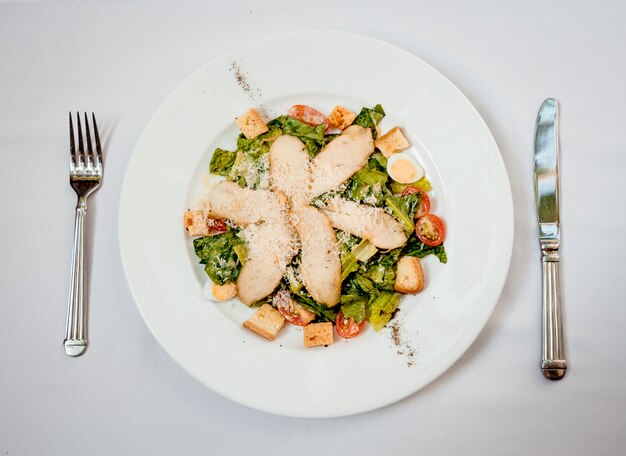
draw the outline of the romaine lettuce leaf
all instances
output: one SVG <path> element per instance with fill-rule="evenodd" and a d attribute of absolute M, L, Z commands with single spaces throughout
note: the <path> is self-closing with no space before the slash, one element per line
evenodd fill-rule
<path fill-rule="evenodd" d="M 378 104 L 374 107 L 372 109 L 363 107 L 358 115 L 355 119 L 353 123 L 362 127 L 371 129 L 373 138 L 376 139 L 377 135 L 377 125 L 380 121 L 385 116 L 385 112 L 380 104 Z"/>
<path fill-rule="evenodd" d="M 352 293 L 361 294 L 377 294 L 378 290 L 374 283 L 367 277 L 357 272 L 350 281 L 348 288 L 353 290 Z"/>
<path fill-rule="evenodd" d="M 435 247 L 428 246 L 421 242 L 414 234 L 409 237 L 408 243 L 404 247 L 402 253 L 405 256 L 413 256 L 422 258 L 430 254 L 435 255 L 441 263 L 447 263 L 447 255 L 443 244 Z"/>
<path fill-rule="evenodd" d="M 198 238 L 193 240 L 194 250 L 201 263 L 205 265 L 205 271 L 212 281 L 217 284 L 221 285 L 227 282 L 234 281 L 238 278 L 242 265 L 237 254 L 236 247 L 244 243 L 237 235 L 236 230 L 230 228 L 227 232 L 217 235 Z"/>
<path fill-rule="evenodd" d="M 292 299 L 304 307 L 311 311 L 317 315 L 316 321 L 329 321 L 334 323 L 336 319 L 338 311 L 334 308 L 330 308 L 322 304 L 317 303 L 312 297 L 302 290 L 298 293 L 292 293 L 291 295 Z"/>
<path fill-rule="evenodd" d="M 345 318 L 353 318 L 356 323 L 361 323 L 366 316 L 366 307 L 368 300 L 368 298 L 364 296 L 353 294 L 343 295 L 341 298 L 341 310 Z"/>
<path fill-rule="evenodd" d="M 403 196 L 393 197 L 393 196 L 386 199 L 386 206 L 390 209 L 397 220 L 401 223 L 408 235 L 410 233 L 415 229 L 414 216 L 419 206 L 420 200 L 420 193 L 414 193 Z"/>
<path fill-rule="evenodd" d="M 353 248 L 351 253 L 354 255 L 357 260 L 362 262 L 366 262 L 373 256 L 378 253 L 378 249 L 367 239 L 362 239 L 360 243 Z"/>
<path fill-rule="evenodd" d="M 376 169 L 380 171 L 386 172 L 388 160 L 381 152 L 374 152 L 371 156 L 368 162 L 367 166 L 372 169 Z"/>
<path fill-rule="evenodd" d="M 422 177 L 421 179 L 413 183 L 408 184 L 404 184 L 398 183 L 392 180 L 390 185 L 391 189 L 394 194 L 401 194 L 409 186 L 418 188 L 422 190 L 427 192 L 432 190 L 432 186 L 426 177 Z"/>
<path fill-rule="evenodd" d="M 240 150 L 239 150 L 227 178 L 229 180 L 237 183 L 241 186 L 253 189 L 257 189 L 269 172 L 269 161 L 268 156 L 262 156 L 256 157 Z"/>
<path fill-rule="evenodd" d="M 341 196 L 356 202 L 363 203 L 379 207 L 383 205 L 386 198 L 391 196 L 386 186 L 388 176 L 386 172 L 378 169 L 365 166 L 351 177 L 346 184 L 346 188 Z"/>
<path fill-rule="evenodd" d="M 378 290 L 393 290 L 395 284 L 396 274 L 396 264 L 402 251 L 402 248 L 398 248 L 385 253 L 382 252 L 375 256 L 366 264 L 362 265 L 357 275 L 361 275 L 361 278 L 368 279 Z"/>
<path fill-rule="evenodd" d="M 324 140 L 321 142 L 321 146 L 324 147 L 338 136 L 340 135 L 338 134 L 328 134 L 324 136 Z"/>
<path fill-rule="evenodd" d="M 399 294 L 391 291 L 383 291 L 367 304 L 366 309 L 367 319 L 373 327 L 375 331 L 380 331 L 389 322 L 397 308 L 400 300 Z"/>
<path fill-rule="evenodd" d="M 283 133 L 280 128 L 275 128 L 254 138 L 248 140 L 242 133 L 237 140 L 237 150 L 243 152 L 252 158 L 257 158 L 269 152 L 271 145 L 275 139 Z"/>
<path fill-rule="evenodd" d="M 282 133 L 291 135 L 300 139 L 306 146 L 310 155 L 315 156 L 326 143 L 330 142 L 324 137 L 325 125 L 323 124 L 313 127 L 289 116 L 284 115 L 274 119 L 268 123 L 268 128 L 273 129 L 280 129 Z"/>
<path fill-rule="evenodd" d="M 360 243 L 353 247 L 352 250 L 348 250 L 347 245 L 342 248 L 340 243 L 340 254 L 342 270 L 342 282 L 353 272 L 357 271 L 359 268 L 359 262 L 365 263 L 379 251 L 367 240 L 363 239 Z"/>
<path fill-rule="evenodd" d="M 341 254 L 341 261 L 342 273 L 341 278 L 342 282 L 353 272 L 358 271 L 358 262 L 356 257 L 353 253 L 349 252 L 344 252 L 346 253 Z"/>
<path fill-rule="evenodd" d="M 353 272 L 358 269 L 358 264 L 356 256 L 352 253 L 352 249 L 358 245 L 359 239 L 357 237 L 345 232 L 337 230 L 336 232 L 336 236 L 338 243 L 342 269 L 342 282 Z"/>
<path fill-rule="evenodd" d="M 235 161 L 236 156 L 236 152 L 233 152 L 219 148 L 217 148 L 214 152 L 210 165 L 210 173 L 216 174 L 222 176 L 228 176 L 233 165 Z"/>

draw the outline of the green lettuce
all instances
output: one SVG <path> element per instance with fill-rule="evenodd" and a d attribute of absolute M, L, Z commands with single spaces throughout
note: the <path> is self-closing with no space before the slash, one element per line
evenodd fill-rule
<path fill-rule="evenodd" d="M 353 272 L 358 269 L 358 262 L 356 256 L 351 252 L 359 244 L 359 238 L 342 231 L 337 231 L 336 236 L 339 246 L 339 250 L 342 269 L 342 282 Z"/>
<path fill-rule="evenodd" d="M 386 199 L 386 206 L 390 209 L 397 220 L 401 223 L 407 234 L 411 233 L 415 227 L 414 220 L 414 216 L 420 204 L 420 193 L 412 193 L 404 196 L 394 197 L 390 197 Z"/>
<path fill-rule="evenodd" d="M 214 152 L 210 165 L 210 172 L 222 176 L 228 176 L 232 168 L 235 161 L 236 156 L 236 152 L 233 152 L 219 148 L 217 148 Z"/>
<path fill-rule="evenodd" d="M 377 137 L 377 124 L 385 117 L 385 113 L 381 105 L 377 104 L 375 107 L 371 108 L 372 109 L 363 107 L 358 115 L 354 120 L 353 125 L 358 125 L 372 130 L 372 135 L 374 139 Z"/>
<path fill-rule="evenodd" d="M 238 183 L 241 187 L 247 187 L 253 189 L 257 189 L 263 179 L 269 172 L 269 160 L 266 158 L 257 157 L 257 158 L 242 151 L 238 151 L 235 160 L 227 177 L 228 180 Z"/>
<path fill-rule="evenodd" d="M 353 272 L 358 271 L 358 261 L 355 255 L 351 252 L 347 252 L 342 254 L 340 258 L 341 260 L 342 273 L 341 278 L 342 282 Z"/>
<path fill-rule="evenodd" d="M 279 128 L 273 128 L 267 132 L 249 140 L 242 133 L 237 140 L 237 150 L 242 152 L 251 157 L 256 159 L 269 152 L 271 145 L 275 139 L 284 132 Z"/>
<path fill-rule="evenodd" d="M 310 155 L 313 156 L 317 155 L 323 146 L 329 142 L 324 135 L 325 125 L 323 124 L 313 127 L 289 116 L 284 115 L 274 119 L 268 123 L 268 128 L 273 129 L 280 129 L 282 133 L 297 137 L 304 143 L 307 148 Z"/>
<path fill-rule="evenodd" d="M 340 135 L 338 134 L 328 134 L 324 136 L 324 140 L 321 142 L 321 146 L 324 147 L 338 136 Z"/>
<path fill-rule="evenodd" d="M 360 323 L 365 316 L 378 332 L 389 321 L 399 302 L 399 295 L 393 292 L 393 287 L 395 283 L 395 265 L 403 248 L 399 248 L 388 252 L 380 252 L 371 257 L 366 263 L 361 263 L 358 271 L 351 275 L 349 279 L 344 282 L 342 287 L 341 308 L 344 315 Z"/>
<path fill-rule="evenodd" d="M 397 308 L 400 300 L 399 294 L 391 291 L 381 291 L 374 299 L 369 301 L 366 307 L 367 320 L 370 322 L 375 331 L 379 331 L 389 322 Z"/>
<path fill-rule="evenodd" d="M 381 171 L 386 172 L 388 160 L 381 152 L 376 152 L 371 155 L 369 160 L 367 166 L 372 169 L 376 169 Z"/>
<path fill-rule="evenodd" d="M 375 294 L 379 291 L 370 278 L 356 272 L 350 281 L 348 288 L 350 290 L 348 294 L 363 294 L 367 295 L 371 294 Z"/>
<path fill-rule="evenodd" d="M 205 271 L 212 281 L 218 285 L 237 280 L 242 267 L 242 263 L 237 253 L 237 247 L 244 242 L 237 235 L 237 231 L 230 228 L 227 232 L 217 235 L 198 238 L 193 240 L 194 249 L 200 263 L 205 265 Z"/>
<path fill-rule="evenodd" d="M 311 311 L 317 315 L 316 321 L 329 321 L 335 323 L 337 315 L 337 310 L 333 308 L 330 308 L 325 305 L 317 303 L 309 294 L 301 290 L 300 292 L 291 294 L 291 298 L 299 304 Z"/>
<path fill-rule="evenodd" d="M 404 247 L 402 253 L 405 256 L 412 256 L 422 258 L 430 254 L 435 255 L 441 263 L 447 263 L 447 255 L 443 244 L 434 247 L 428 246 L 422 242 L 414 234 L 409 237 L 407 244 Z"/>
<path fill-rule="evenodd" d="M 367 240 L 363 239 L 359 244 L 351 243 L 350 246 L 345 243 L 340 243 L 340 255 L 342 270 L 342 282 L 353 272 L 357 271 L 359 268 L 359 262 L 365 263 L 379 251 Z M 355 239 L 359 239 L 354 236 L 347 235 Z"/>
<path fill-rule="evenodd" d="M 345 318 L 352 318 L 357 323 L 361 323 L 366 317 L 366 306 L 368 302 L 368 298 L 367 297 L 355 294 L 350 294 L 341 296 L 341 310 Z"/>
<path fill-rule="evenodd" d="M 427 192 L 432 190 L 432 186 L 426 177 L 422 177 L 421 179 L 413 183 L 407 184 L 403 184 L 392 181 L 390 185 L 391 189 L 394 194 L 402 194 L 405 189 L 410 186 L 415 187 L 422 190 Z"/>
<path fill-rule="evenodd" d="M 351 177 L 346 184 L 346 189 L 342 192 L 342 196 L 353 201 L 380 207 L 384 204 L 386 198 L 391 195 L 386 187 L 388 176 L 386 172 L 378 169 L 374 166 L 374 170 L 368 166 L 365 166 Z"/>
<path fill-rule="evenodd" d="M 377 290 L 393 290 L 395 284 L 396 274 L 396 264 L 402 251 L 402 247 L 385 253 L 382 252 L 373 257 L 371 261 L 361 266 L 358 274 L 361 278 L 361 280 L 366 279 L 370 281 Z"/>
<path fill-rule="evenodd" d="M 353 248 L 351 253 L 355 256 L 357 260 L 365 263 L 373 256 L 378 253 L 378 249 L 367 239 L 362 239 L 360 243 Z"/>

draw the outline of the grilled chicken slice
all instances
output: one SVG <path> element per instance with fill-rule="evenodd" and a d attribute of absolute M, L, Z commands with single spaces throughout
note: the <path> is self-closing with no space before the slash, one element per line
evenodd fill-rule
<path fill-rule="evenodd" d="M 311 198 L 336 188 L 347 180 L 367 163 L 369 156 L 374 152 L 374 147 L 371 130 L 357 125 L 353 125 L 346 128 L 341 135 L 330 142 L 315 158 L 312 163 L 312 181 Z"/>
<path fill-rule="evenodd" d="M 330 307 L 335 305 L 339 302 L 341 291 L 341 263 L 335 233 L 327 217 L 314 207 L 306 205 L 294 208 L 295 224 L 300 240 L 302 252 L 302 261 L 301 274 L 306 288 L 314 300 Z"/>
<path fill-rule="evenodd" d="M 267 190 L 254 190 L 240 187 L 238 184 L 228 181 L 224 181 L 219 183 L 211 193 L 205 198 L 205 205 L 208 216 L 214 218 L 222 218 L 227 219 L 238 225 L 246 225 L 266 220 L 269 214 L 274 214 L 281 211 L 286 203 L 284 195 L 276 197 L 276 194 Z"/>
<path fill-rule="evenodd" d="M 299 247 L 297 233 L 288 220 L 285 211 L 278 214 L 269 214 L 264 223 L 249 225 L 241 231 L 240 235 L 245 241 L 248 251 L 247 257 L 237 281 L 237 294 L 243 303 L 249 305 L 263 299 L 274 291 L 286 271 L 287 266 L 298 251 Z M 276 192 L 280 197 L 281 193 Z"/>
<path fill-rule="evenodd" d="M 257 302 L 271 294 L 278 285 L 285 271 L 279 267 L 270 254 L 259 257 L 249 258 L 242 268 L 237 281 L 237 294 L 241 302 L 247 305 Z"/>
<path fill-rule="evenodd" d="M 407 242 L 407 237 L 401 224 L 392 216 L 380 208 L 364 205 L 337 197 L 328 200 L 326 207 L 322 208 L 322 212 L 327 216 L 333 227 L 368 240 L 376 247 L 383 250 L 392 249 L 402 246 Z"/>
<path fill-rule="evenodd" d="M 309 199 L 311 176 L 311 167 L 309 155 L 304 144 L 298 138 L 288 135 L 281 135 L 272 144 L 269 157 L 270 167 L 271 185 L 273 189 L 283 192 L 291 201 L 293 205 L 297 206 L 308 203 Z"/>

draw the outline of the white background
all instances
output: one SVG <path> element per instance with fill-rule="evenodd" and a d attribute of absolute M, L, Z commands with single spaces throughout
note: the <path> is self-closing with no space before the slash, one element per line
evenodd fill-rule
<path fill-rule="evenodd" d="M 620 176 L 626 163 L 626 58 L 626 8 L 621 2 L 543 1 L 504 2 L 498 1 L 307 2 L 267 0 L 263 2 L 114 2 L 0 3 L 0 341 L 0 455 L 250 454 L 261 455 L 293 454 L 466 454 L 618 454 L 626 451 L 625 276 L 626 193 Z M 196 382 L 176 365 L 157 344 L 140 317 L 126 284 L 118 249 L 117 212 L 123 173 L 139 134 L 164 97 L 198 66 L 231 47 L 272 33 L 313 28 L 351 31 L 374 36 L 411 51 L 440 70 L 469 97 L 490 127 L 507 165 L 515 206 L 515 242 L 509 278 L 492 319 L 468 352 L 438 380 L 408 399 L 383 409 L 352 417 L 323 420 L 286 418 L 257 412 L 224 399 Z M 540 374 L 540 273 L 532 185 L 532 144 L 535 115 L 542 100 L 551 95 L 561 101 L 562 280 L 569 368 L 565 380 L 550 383 Z M 106 150 L 106 177 L 90 205 L 90 347 L 85 357 L 68 359 L 62 348 L 75 197 L 67 182 L 68 110 L 96 111 Z"/>

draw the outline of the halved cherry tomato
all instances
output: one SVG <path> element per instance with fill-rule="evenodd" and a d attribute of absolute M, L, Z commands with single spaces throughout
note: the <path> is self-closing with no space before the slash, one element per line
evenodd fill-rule
<path fill-rule="evenodd" d="M 445 226 L 442 220 L 438 216 L 429 213 L 418 219 L 415 227 L 415 231 L 420 241 L 429 246 L 436 246 L 441 245 L 445 237 Z"/>
<path fill-rule="evenodd" d="M 294 105 L 288 110 L 288 115 L 302 122 L 314 127 L 324 123 L 326 131 L 329 127 L 329 122 L 325 115 L 313 108 L 305 105 Z"/>
<path fill-rule="evenodd" d="M 362 320 L 361 323 L 356 323 L 353 318 L 345 318 L 342 312 L 339 310 L 336 321 L 336 329 L 338 334 L 343 338 L 348 339 L 353 338 L 360 334 L 363 329 L 365 323 L 365 319 Z"/>
<path fill-rule="evenodd" d="M 405 196 L 409 194 L 418 193 L 420 194 L 420 203 L 414 218 L 417 219 L 429 213 L 430 209 L 430 200 L 426 192 L 416 187 L 409 186 L 403 191 L 402 196 Z"/>
<path fill-rule="evenodd" d="M 304 326 L 310 323 L 315 318 L 315 314 L 294 301 L 291 297 L 289 291 L 285 290 L 280 290 L 274 295 L 273 302 L 275 306 L 287 321 L 297 326 Z"/>
<path fill-rule="evenodd" d="M 220 234 L 226 232 L 228 228 L 224 219 L 207 218 L 206 221 L 209 232 L 213 234 Z"/>

